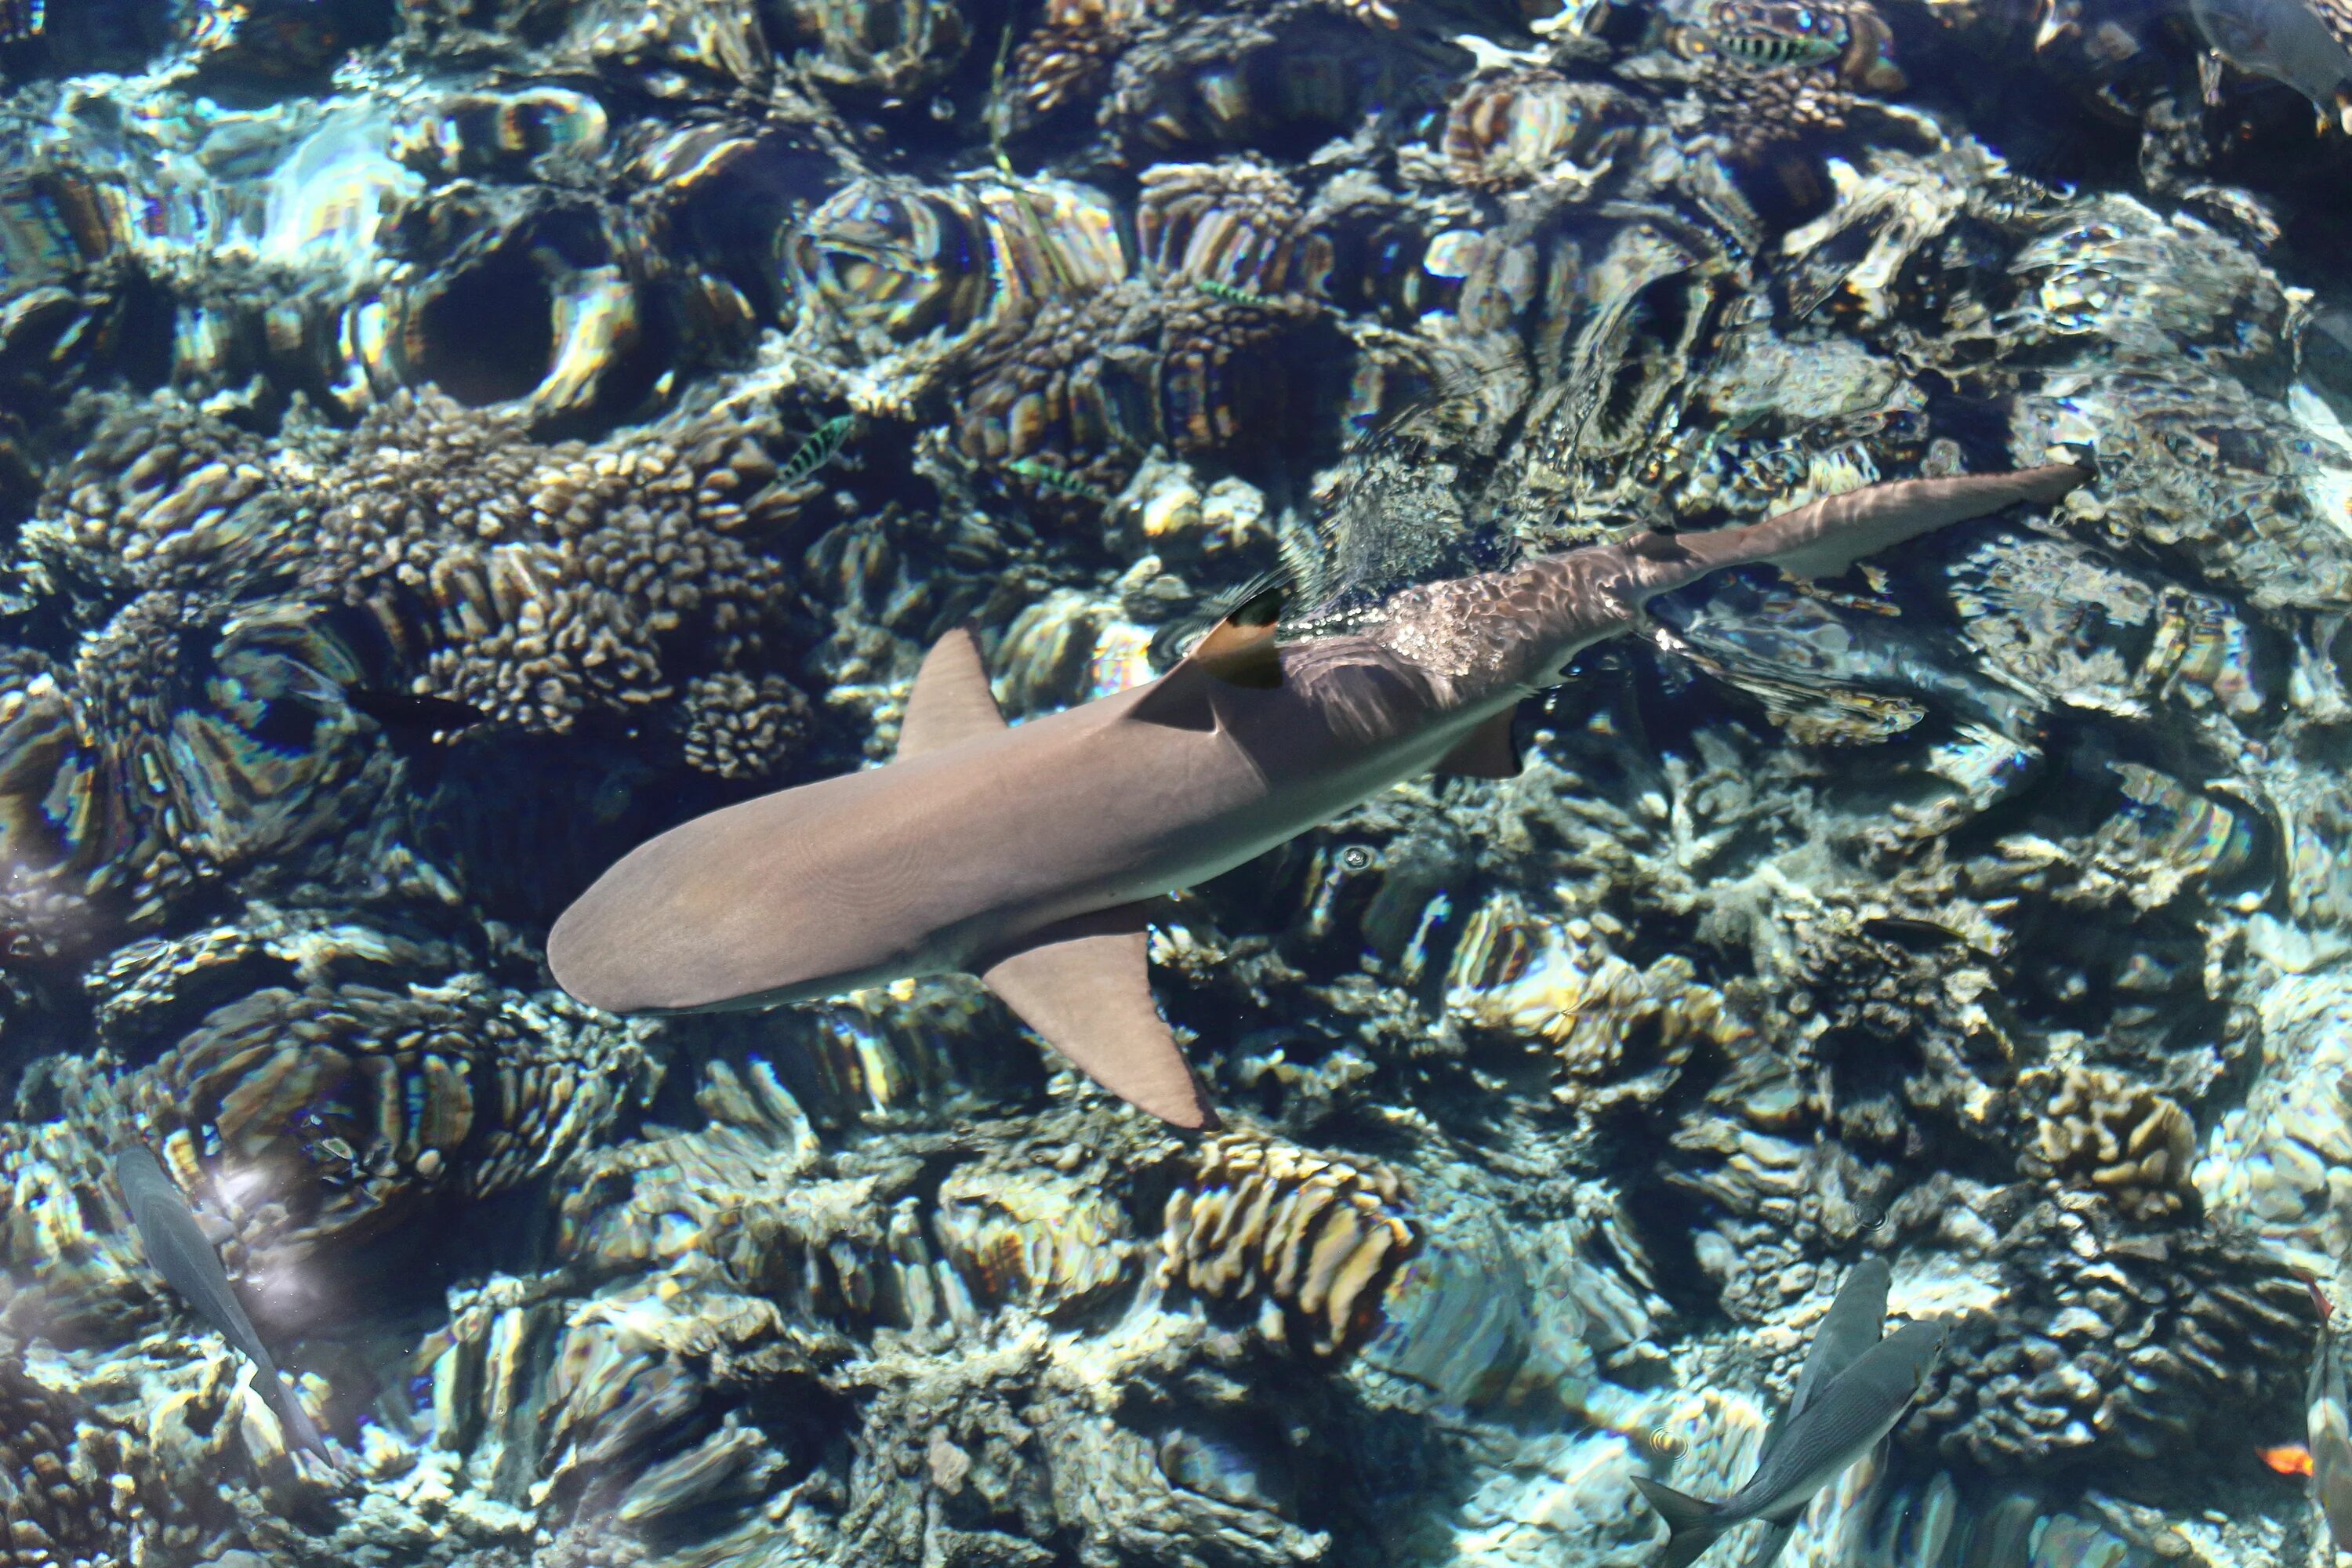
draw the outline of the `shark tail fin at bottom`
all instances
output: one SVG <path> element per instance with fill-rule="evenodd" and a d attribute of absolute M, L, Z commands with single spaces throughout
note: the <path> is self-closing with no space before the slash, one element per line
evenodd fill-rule
<path fill-rule="evenodd" d="M 1654 1568 L 1685 1568 L 1722 1534 L 1717 1507 L 1643 1477 L 1633 1477 L 1633 1482 L 1665 1521 L 1671 1532 L 1665 1548 Z"/>

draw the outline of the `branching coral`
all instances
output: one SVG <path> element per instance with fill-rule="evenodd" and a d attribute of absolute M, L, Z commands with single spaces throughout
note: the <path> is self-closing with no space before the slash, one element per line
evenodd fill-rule
<path fill-rule="evenodd" d="M 680 417 L 621 443 L 537 447 L 512 424 L 427 394 L 396 398 L 361 424 L 352 461 L 328 479 L 318 549 L 303 574 L 310 592 L 368 609 L 394 646 L 413 650 L 419 689 L 473 705 L 500 722 L 562 731 L 593 704 L 638 708 L 672 693 L 663 652 L 686 642 L 722 668 L 752 647 L 786 597 L 781 567 L 755 546 L 792 496 L 761 437 L 781 438 L 777 426 Z"/>

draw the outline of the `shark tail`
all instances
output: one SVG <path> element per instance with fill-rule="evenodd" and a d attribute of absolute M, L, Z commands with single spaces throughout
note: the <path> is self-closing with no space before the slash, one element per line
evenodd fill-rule
<path fill-rule="evenodd" d="M 1633 1484 L 1667 1523 L 1670 1532 L 1667 1543 L 1654 1568 L 1684 1568 L 1696 1559 L 1724 1532 L 1717 1507 L 1643 1477 L 1633 1477 Z"/>
<path fill-rule="evenodd" d="M 1920 479 L 1873 485 L 1835 495 L 1756 523 L 1700 532 L 1638 535 L 1626 542 L 1641 564 L 1643 594 L 1661 593 L 1718 569 L 1767 562 L 1800 578 L 1835 576 L 1865 556 L 1937 529 L 1996 511 L 2017 502 L 2049 505 L 2093 478 L 2093 469 L 2081 464 L 2055 464 L 2015 471 Z"/>

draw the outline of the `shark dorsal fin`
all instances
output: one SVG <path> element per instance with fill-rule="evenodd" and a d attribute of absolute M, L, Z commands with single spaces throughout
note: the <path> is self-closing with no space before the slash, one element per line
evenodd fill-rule
<path fill-rule="evenodd" d="M 950 631 L 937 641 L 926 656 L 914 680 L 902 722 L 896 758 L 903 760 L 944 748 L 964 740 L 1004 729 L 1007 725 L 993 698 L 975 635 L 968 625 Z"/>
<path fill-rule="evenodd" d="M 1283 681 L 1276 630 L 1286 588 L 1278 581 L 1257 592 L 1220 620 L 1168 674 L 1145 688 L 1129 713 L 1129 718 L 1175 728 L 1206 731 L 1215 728 L 1209 680 L 1255 690 L 1276 689 Z"/>
<path fill-rule="evenodd" d="M 1255 689 L 1274 689 L 1281 685 L 1282 674 L 1276 636 L 1286 593 L 1284 585 L 1276 582 L 1245 601 L 1213 627 L 1185 660 L 1225 683 Z"/>
<path fill-rule="evenodd" d="M 1213 1129 L 1219 1123 L 1153 1000 L 1148 977 L 1146 906 L 1138 903 L 1073 919 L 1048 928 L 987 968 L 982 980 L 1023 1022 L 1097 1083 L 1130 1103 L 1181 1128 Z"/>
<path fill-rule="evenodd" d="M 1506 778 L 1517 776 L 1523 766 L 1512 731 L 1516 708 L 1507 708 L 1483 721 L 1470 731 L 1432 770 L 1439 775 L 1481 778 Z"/>

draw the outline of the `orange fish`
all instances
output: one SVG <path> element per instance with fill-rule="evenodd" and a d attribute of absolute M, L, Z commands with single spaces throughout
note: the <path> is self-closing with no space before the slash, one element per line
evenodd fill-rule
<path fill-rule="evenodd" d="M 2284 1476 L 2305 1477 L 2312 1475 L 2314 1467 L 2311 1452 L 2305 1445 L 2298 1442 L 2275 1447 L 2256 1448 L 2257 1456 L 2274 1471 Z"/>

